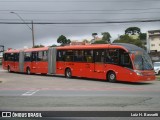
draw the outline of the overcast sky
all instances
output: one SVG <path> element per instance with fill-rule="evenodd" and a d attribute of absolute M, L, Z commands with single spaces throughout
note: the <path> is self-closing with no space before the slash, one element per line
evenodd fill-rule
<path fill-rule="evenodd" d="M 22 22 L 19 17 L 15 14 L 9 12 L 14 12 L 20 15 L 26 22 L 30 22 L 32 20 L 35 22 L 93 22 L 114 21 L 137 20 L 160 19 L 160 0 L 0 0 L 0 22 Z M 124 30 L 129 27 L 135 26 L 141 28 L 141 31 L 144 32 L 151 30 L 160 29 L 160 22 L 154 22 L 150 23 L 141 23 L 111 24 L 92 24 L 86 25 L 88 24 L 74 25 L 34 25 L 35 35 L 35 44 L 39 44 L 48 45 L 56 44 L 57 38 L 61 35 L 65 35 L 68 39 L 75 40 L 80 40 L 90 38 L 92 38 L 91 34 L 95 32 L 101 35 L 101 32 L 108 32 L 112 35 L 112 40 L 116 39 L 119 35 L 124 34 Z M 0 24 L 0 45 L 5 45 L 6 48 L 10 47 L 13 48 L 22 48 L 25 46 L 32 47 L 32 37 L 31 30 L 24 24 L 17 25 L 13 24 L 14 25 L 6 24 Z"/>

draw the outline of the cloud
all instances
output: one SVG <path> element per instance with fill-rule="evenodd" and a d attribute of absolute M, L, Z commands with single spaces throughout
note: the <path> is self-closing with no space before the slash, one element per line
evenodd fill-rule
<path fill-rule="evenodd" d="M 124 21 L 122 20 L 143 19 L 153 19 L 160 18 L 159 13 L 160 9 L 149 9 L 152 8 L 159 8 L 160 1 L 144 1 L 131 0 L 133 1 L 117 0 L 113 1 L 109 0 L 100 0 L 99 2 L 94 0 L 79 0 L 67 2 L 60 0 L 60 2 L 52 1 L 54 2 L 0 2 L 0 10 L 7 10 L 5 11 L 0 11 L 0 21 L 13 21 L 14 18 L 16 22 L 21 20 L 14 14 L 9 13 L 13 11 L 19 14 L 23 19 L 28 20 L 34 20 L 34 22 L 38 21 L 55 22 L 77 22 L 106 21 L 119 20 Z M 148 30 L 159 29 L 159 21 L 154 23 L 140 23 L 118 24 L 107 24 L 77 25 L 34 25 L 35 43 L 38 44 L 51 45 L 56 43 L 57 39 L 60 35 L 64 35 L 68 38 L 78 39 L 82 39 L 89 38 L 93 32 L 97 32 L 99 35 L 103 32 L 110 32 L 113 40 L 120 34 L 124 34 L 124 30 L 128 27 L 132 26 L 136 26 L 141 28 L 142 32 L 146 32 Z M 25 24 L 21 25 L 8 25 L 0 24 L 0 44 L 5 45 L 7 49 L 8 47 L 17 48 L 22 48 L 25 46 L 32 47 L 32 36 L 31 31 Z M 144 10 L 136 10 L 137 9 L 146 9 Z M 130 10 L 134 8 L 135 10 Z M 140 13 L 145 12 L 147 13 Z M 24 0 L 22 1 L 28 1 Z"/>

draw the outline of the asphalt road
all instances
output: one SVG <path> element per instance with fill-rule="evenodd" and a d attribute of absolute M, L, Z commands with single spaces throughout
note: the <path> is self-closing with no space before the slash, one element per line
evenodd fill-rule
<path fill-rule="evenodd" d="M 82 78 L 77 78 L 67 79 L 63 76 L 59 76 L 47 75 L 48 76 L 40 75 L 29 75 L 17 73 L 9 73 L 1 69 L 0 70 L 0 110 L 9 110 L 16 111 L 14 110 L 23 111 L 65 111 L 160 111 L 160 81 L 156 81 L 137 83 L 111 83 L 104 81 L 95 80 Z"/>

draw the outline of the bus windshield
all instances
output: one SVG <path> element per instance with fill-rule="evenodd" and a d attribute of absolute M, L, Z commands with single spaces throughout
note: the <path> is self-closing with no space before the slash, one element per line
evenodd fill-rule
<path fill-rule="evenodd" d="M 144 52 L 140 51 L 136 51 L 138 52 L 135 52 L 135 56 L 134 63 L 136 69 L 139 70 L 153 70 L 153 67 L 152 62 L 148 54 Z"/>

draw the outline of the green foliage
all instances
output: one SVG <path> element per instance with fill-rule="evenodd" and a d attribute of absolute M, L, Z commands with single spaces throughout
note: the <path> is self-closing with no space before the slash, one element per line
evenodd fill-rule
<path fill-rule="evenodd" d="M 103 32 L 102 35 L 103 35 L 102 40 L 103 41 L 107 42 L 105 43 L 110 43 L 110 40 L 111 36 L 109 32 Z"/>
<path fill-rule="evenodd" d="M 139 37 L 141 41 L 142 40 L 146 40 L 147 38 L 147 34 L 145 33 L 141 33 Z"/>
<path fill-rule="evenodd" d="M 92 33 L 92 35 L 95 41 L 97 35 L 99 34 L 96 33 Z"/>
<path fill-rule="evenodd" d="M 54 44 L 49 47 L 56 47 L 58 45 Z"/>
<path fill-rule="evenodd" d="M 107 42 L 103 40 L 98 40 L 100 41 L 96 41 L 93 43 L 91 44 L 107 44 Z"/>
<path fill-rule="evenodd" d="M 88 43 L 90 42 L 86 39 L 85 39 L 81 42 Z"/>
<path fill-rule="evenodd" d="M 92 33 L 92 37 L 93 36 L 99 35 L 96 33 Z"/>
<path fill-rule="evenodd" d="M 57 39 L 57 43 L 60 43 L 62 46 L 70 43 L 71 41 L 72 40 L 68 39 L 63 35 L 59 36 L 59 38 Z"/>
<path fill-rule="evenodd" d="M 136 27 L 130 27 L 125 30 L 125 34 L 130 35 L 136 35 L 137 33 L 140 34 L 141 32 L 140 28 Z"/>
<path fill-rule="evenodd" d="M 140 47 L 145 49 L 144 45 L 142 43 L 139 39 L 134 39 L 130 37 L 127 35 L 122 35 L 121 34 L 120 39 L 114 40 L 113 44 L 114 43 L 128 43 L 133 44 Z"/>
<path fill-rule="evenodd" d="M 37 48 L 46 47 L 44 45 L 36 45 L 32 48 Z"/>

